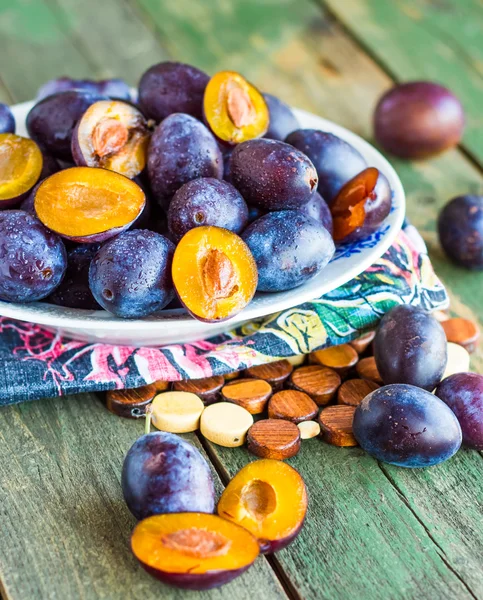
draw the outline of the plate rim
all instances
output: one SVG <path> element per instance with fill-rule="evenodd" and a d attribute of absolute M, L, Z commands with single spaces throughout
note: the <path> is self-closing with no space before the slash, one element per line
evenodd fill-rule
<path fill-rule="evenodd" d="M 306 284 L 292 290 L 290 298 L 276 298 L 281 292 L 269 295 L 274 300 L 267 305 L 251 303 L 235 316 L 223 322 L 228 329 L 238 324 L 285 310 L 326 294 L 343 285 L 364 271 L 383 255 L 392 244 L 402 227 L 405 217 L 406 203 L 405 192 L 399 177 L 394 168 L 378 149 L 354 132 L 330 120 L 308 111 L 292 107 L 295 115 L 303 120 L 316 118 L 319 122 L 329 125 L 326 129 L 350 143 L 354 143 L 370 154 L 375 153 L 379 162 L 383 165 L 384 173 L 390 181 L 393 194 L 398 200 L 393 221 L 384 237 L 359 261 L 355 262 L 353 266 L 330 280 L 330 285 L 325 291 L 322 283 L 320 287 L 320 293 L 315 292 Z M 175 325 L 182 329 L 192 327 L 198 322 L 183 309 L 164 310 L 162 315 L 156 314 L 140 319 L 122 319 L 102 310 L 92 311 L 81 309 L 72 309 L 48 304 L 41 301 L 23 304 L 0 301 L 0 316 L 25 321 L 58 329 L 65 328 L 89 331 L 93 333 L 118 329 L 122 324 L 123 333 L 136 332 L 141 335 L 142 330 L 151 330 L 155 326 L 162 329 Z M 11 106 L 12 112 L 21 114 L 32 107 L 34 102 L 30 101 Z M 210 323 L 204 323 L 208 336 Z"/>

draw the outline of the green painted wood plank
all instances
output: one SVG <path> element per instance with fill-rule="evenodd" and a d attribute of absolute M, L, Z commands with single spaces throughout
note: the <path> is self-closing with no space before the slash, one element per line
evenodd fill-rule
<path fill-rule="evenodd" d="M 124 0 L 82 0 L 46 0 L 57 19 L 62 30 L 72 43 L 80 49 L 83 55 L 87 57 L 97 76 L 105 78 L 112 77 L 122 77 L 132 85 L 137 85 L 141 74 L 154 63 L 168 58 L 166 51 L 155 34 L 150 23 L 143 21 L 142 16 L 133 4 Z"/>
<path fill-rule="evenodd" d="M 2 525 L 0 548 L 0 575 L 7 600 L 58 599 L 102 599 L 117 600 L 124 598 L 146 600 L 162 598 L 166 600 L 192 598 L 250 600 L 253 590 L 263 590 L 263 598 L 283 600 L 286 596 L 265 559 L 261 557 L 247 573 L 222 589 L 204 593 L 191 593 L 166 587 L 143 571 L 133 557 L 129 547 L 130 533 L 136 521 L 124 505 L 120 485 L 120 477 L 123 458 L 130 445 L 143 431 L 143 423 L 124 420 L 109 413 L 94 396 L 83 395 L 75 398 L 50 400 L 0 410 L 0 518 Z M 195 436 L 188 436 L 190 440 L 199 445 Z M 218 492 L 222 486 L 216 476 Z"/>
<path fill-rule="evenodd" d="M 467 116 L 467 126 L 463 142 L 468 151 L 483 164 L 483 118 L 481 108 L 483 93 L 483 8 L 480 0 L 392 0 L 388 2 L 376 0 L 318 0 L 331 10 L 369 50 L 381 65 L 399 81 L 426 79 L 443 83 L 456 93 L 463 103 Z"/>
<path fill-rule="evenodd" d="M 302 597 L 341 600 L 356 596 L 361 600 L 392 600 L 450 598 L 454 599 L 483 597 L 483 580 L 480 569 L 483 549 L 483 531 L 474 531 L 481 522 L 481 484 L 476 478 L 481 475 L 481 459 L 476 452 L 467 453 L 436 468 L 424 470 L 391 469 L 391 476 L 404 490 L 405 497 L 386 476 L 380 465 L 358 448 L 337 448 L 314 439 L 302 443 L 302 451 L 288 462 L 301 473 L 307 485 L 309 496 L 309 510 L 301 533 L 293 544 L 276 555 L 283 569 L 289 573 Z M 244 449 L 228 449 L 208 443 L 211 454 L 228 480 L 247 462 L 256 459 Z M 452 493 L 445 511 L 431 508 L 434 502 L 439 509 L 445 503 L 445 496 L 440 496 L 442 490 L 448 491 L 457 480 L 459 486 Z M 465 506 L 465 516 L 456 514 Z M 460 489 L 461 501 L 456 498 Z"/>
<path fill-rule="evenodd" d="M 0 56 L 6 59 L 1 62 L 1 76 L 16 102 L 28 100 L 32 98 L 40 85 L 49 79 L 63 75 L 68 71 L 71 77 L 84 77 L 92 72 L 93 67 L 79 49 L 68 40 L 57 19 L 46 3 L 41 0 L 25 0 L 21 2 L 14 0 L 3 0 L 0 6 Z"/>

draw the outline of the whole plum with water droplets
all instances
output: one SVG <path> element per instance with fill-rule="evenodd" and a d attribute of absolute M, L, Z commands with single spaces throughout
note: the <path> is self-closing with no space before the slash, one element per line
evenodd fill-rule
<path fill-rule="evenodd" d="M 378 370 L 385 384 L 402 383 L 413 385 L 431 392 L 441 380 L 446 367 L 447 359 L 447 342 L 446 335 L 442 326 L 432 315 L 420 307 L 408 305 L 400 305 L 393 308 L 384 315 L 377 329 L 374 341 L 374 355 Z"/>
<path fill-rule="evenodd" d="M 76 90 L 84 91 L 95 94 L 98 94 L 112 98 L 126 100 L 132 100 L 130 89 L 127 83 L 122 80 L 117 78 L 101 80 L 78 79 L 72 79 L 66 76 L 50 80 L 41 86 L 37 92 L 36 99 L 38 101 L 46 97 L 62 92 Z"/>
<path fill-rule="evenodd" d="M 61 306 L 72 308 L 92 310 L 100 310 L 101 307 L 94 297 L 89 286 L 89 269 L 92 260 L 100 248 L 100 244 L 83 244 L 72 249 L 68 252 L 67 261 L 67 269 L 63 280 L 53 293 L 49 297 L 49 302 Z"/>
<path fill-rule="evenodd" d="M 268 131 L 265 135 L 266 138 L 282 141 L 293 131 L 299 128 L 299 123 L 292 110 L 288 105 L 272 94 L 264 93 L 263 95 L 269 110 L 269 118 L 270 118 Z"/>
<path fill-rule="evenodd" d="M 129 509 L 138 520 L 157 514 L 188 512 L 198 512 L 213 513 L 215 505 L 214 485 L 210 469 L 207 462 L 196 448 L 178 435 L 164 432 L 153 432 L 139 438 L 128 451 L 123 464 L 121 483 L 124 498 Z"/>
<path fill-rule="evenodd" d="M 307 155 L 314 165 L 318 176 L 318 191 L 330 206 L 344 184 L 354 177 L 368 166 L 363 156 L 352 145 L 333 134 L 315 129 L 298 129 L 290 134 L 285 141 Z"/>
<path fill-rule="evenodd" d="M 456 263 L 466 268 L 478 270 L 483 269 L 483 195 L 465 195 L 454 198 L 444 207 L 439 216 L 438 223 L 438 229 L 440 242 L 447 255 Z"/>
<path fill-rule="evenodd" d="M 307 204 L 299 208 L 298 210 L 307 216 L 312 218 L 322 223 L 332 236 L 333 230 L 333 221 L 331 212 L 327 204 L 320 194 L 317 191 L 312 197 Z"/>
<path fill-rule="evenodd" d="M 231 182 L 241 193 L 247 203 L 268 210 L 298 209 L 309 201 L 317 189 L 317 175 L 314 165 L 304 154 L 288 144 L 275 140 L 262 138 L 251 140 L 238 144 L 233 151 L 231 158 Z"/>
<path fill-rule="evenodd" d="M 432 394 L 415 386 L 403 384 L 395 384 L 382 387 L 370 393 L 356 408 L 353 423 L 353 434 L 362 448 L 378 460 L 404 467 L 414 468 L 432 466 L 447 460 L 457 452 L 461 445 L 462 437 L 461 428 L 455 415 L 446 404 Z"/>
<path fill-rule="evenodd" d="M 204 124 L 188 114 L 176 113 L 167 117 L 154 131 L 149 148 L 147 167 L 151 189 L 157 201 L 166 209 L 173 195 L 181 186 L 189 181 L 202 177 L 211 177 L 222 180 L 223 174 L 223 157 L 220 149 L 214 137 Z"/>
<path fill-rule="evenodd" d="M 248 246 L 256 262 L 258 271 L 258 291 L 269 292 L 276 292 L 291 289 L 303 284 L 317 275 L 328 263 L 334 254 L 335 248 L 331 235 L 321 223 L 295 210 L 268 213 L 255 221 L 243 232 L 242 237 Z"/>
<path fill-rule="evenodd" d="M 195 67 L 183 63 L 166 61 L 152 66 L 143 75 L 139 84 L 139 97 L 138 101 L 142 111 L 149 118 L 159 122 L 174 113 L 186 113 L 200 119 L 202 118 L 204 92 L 209 79 L 208 75 Z"/>
<path fill-rule="evenodd" d="M 246 227 L 248 220 L 248 208 L 241 194 L 230 184 L 225 181 L 209 178 L 200 178 L 186 183 L 175 193 L 168 210 L 168 227 L 174 238 L 178 241 L 190 229 L 204 225 L 212 225 L 230 230 L 238 234 Z"/>
<path fill-rule="evenodd" d="M 74 90 L 59 93 L 45 98 L 36 103 L 27 115 L 26 124 L 29 135 L 45 151 L 54 157 L 68 161 L 72 161 L 71 143 L 74 130 L 77 123 L 88 108 L 97 101 L 106 99 L 106 97 L 99 94 L 85 91 Z"/>
<path fill-rule="evenodd" d="M 16 126 L 15 119 L 10 109 L 6 104 L 0 103 L 0 133 L 15 133 Z"/>
<path fill-rule="evenodd" d="M 0 300 L 12 302 L 31 302 L 45 298 L 60 284 L 66 270 L 67 258 L 65 247 L 59 237 L 45 228 L 37 218 L 21 210 L 6 210 L 0 212 Z"/>
<path fill-rule="evenodd" d="M 443 401 L 455 414 L 461 426 L 463 438 L 463 444 L 468 447 L 478 450 L 483 450 L 483 376 L 479 374 L 466 372 L 467 373 L 456 373 L 444 379 L 436 388 L 435 395 Z"/>
<path fill-rule="evenodd" d="M 121 234 L 103 245 L 92 260 L 89 273 L 89 285 L 95 299 L 104 309 L 119 317 L 128 318 L 137 318 L 150 315 L 164 308 L 175 296 L 171 274 L 171 267 L 175 244 L 160 234 L 145 230 L 133 230 Z"/>

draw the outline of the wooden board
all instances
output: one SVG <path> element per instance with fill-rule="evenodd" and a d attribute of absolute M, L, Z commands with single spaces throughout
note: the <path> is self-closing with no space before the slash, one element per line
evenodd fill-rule
<path fill-rule="evenodd" d="M 248 572 L 221 590 L 204 593 L 190 593 L 164 586 L 143 571 L 134 558 L 129 547 L 130 534 L 136 522 L 124 503 L 120 487 L 120 479 L 123 457 L 136 438 L 143 433 L 144 423 L 120 418 L 109 413 L 96 397 L 85 395 L 65 400 L 60 399 L 31 403 L 0 411 L 0 518 L 2 525 L 0 548 L 0 573 L 5 598 L 14 600 L 71 599 L 89 600 L 99 598 L 114 600 L 121 598 L 145 600 L 152 598 L 175 599 L 219 599 L 228 597 L 250 600 L 252 590 L 263 589 L 265 599 L 282 600 L 287 597 L 265 558 L 260 558 Z M 199 446 L 195 436 L 185 436 Z M 218 494 L 221 488 L 220 480 L 216 478 Z"/>
<path fill-rule="evenodd" d="M 417 80 L 432 80 L 446 85 L 462 100 L 467 116 L 467 126 L 464 136 L 464 146 L 482 165 L 483 161 L 483 124 L 482 109 L 483 87 L 483 6 L 480 0 L 449 0 L 431 1 L 409 0 L 318 0 L 333 11 L 385 69 L 398 81 Z"/>
<path fill-rule="evenodd" d="M 314 111 L 370 138 L 372 110 L 379 95 L 393 84 L 389 76 L 336 21 L 309 0 L 215 0 L 211 2 L 142 0 L 83 0 L 25 0 L 25 4 L 7 0 L 0 10 L 0 56 L 17 56 L 0 65 L 0 96 L 20 100 L 29 99 L 44 80 L 68 71 L 72 76 L 121 75 L 135 83 L 136 70 L 166 56 L 186 61 L 212 72 L 224 68 L 240 69 L 262 89 L 273 92 L 294 105 Z M 269 563 L 264 559 L 239 580 L 222 589 L 201 595 L 206 598 L 284 597 L 276 572 L 290 597 L 339 599 L 483 598 L 481 559 L 483 553 L 481 455 L 464 451 L 443 466 L 425 470 L 408 471 L 379 464 L 358 449 L 333 448 L 316 439 L 304 442 L 301 454 L 291 461 L 307 481 L 310 500 L 309 518 L 299 539 Z M 119 481 L 123 455 L 143 426 L 111 415 L 91 396 L 6 408 L 0 411 L 0 504 L 6 535 L 0 546 L 0 577 L 8 600 L 39 598 L 179 598 L 193 595 L 165 588 L 142 572 L 131 556 L 127 542 L 134 522 L 121 499 Z M 452 151 L 434 160 L 416 164 L 393 161 L 407 191 L 410 216 L 429 243 L 432 259 L 449 289 L 456 314 L 482 319 L 481 294 L 483 275 L 470 274 L 451 266 L 439 252 L 434 227 L 437 211 L 449 197 L 470 190 L 483 190 L 481 174 L 462 152 Z M 218 471 L 225 480 L 251 458 L 244 449 L 222 449 L 206 445 Z M 473 357 L 474 368 L 482 368 L 482 354 Z"/>

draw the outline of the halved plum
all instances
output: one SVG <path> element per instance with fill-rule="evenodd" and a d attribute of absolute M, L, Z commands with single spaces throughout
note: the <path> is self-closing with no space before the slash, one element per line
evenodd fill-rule
<path fill-rule="evenodd" d="M 333 221 L 333 236 L 335 241 L 354 241 L 365 237 L 376 231 L 390 212 L 391 208 L 392 192 L 387 178 L 376 168 L 369 167 L 357 175 L 343 186 L 332 203 L 331 210 Z"/>
<path fill-rule="evenodd" d="M 146 165 L 150 134 L 147 122 L 142 113 L 134 106 L 126 102 L 110 100 L 102 100 L 91 105 L 82 116 L 75 129 L 72 139 L 72 154 L 78 166 L 99 167 L 115 171 L 131 179 L 139 175 Z"/>
<path fill-rule="evenodd" d="M 136 183 L 117 173 L 105 169 L 82 167 L 73 167 L 54 174 L 42 182 L 36 193 L 34 202 L 35 212 L 42 223 L 51 230 L 70 240 L 83 243 L 100 243 L 126 230 L 142 213 L 146 200 L 144 192 Z"/>
<path fill-rule="evenodd" d="M 270 459 L 262 459 L 250 463 L 241 469 L 229 483 L 220 498 L 217 509 L 218 515 L 245 528 L 257 538 L 262 552 L 269 553 L 278 551 L 290 544 L 301 530 L 307 510 L 307 493 L 303 479 L 295 469 L 282 461 Z"/>
<path fill-rule="evenodd" d="M 232 71 L 221 71 L 213 76 L 208 83 L 205 90 L 203 105 L 205 118 L 213 133 L 221 140 L 231 144 L 235 144 L 263 136 L 267 132 L 270 118 L 267 104 L 262 94 L 240 74 Z"/>
<path fill-rule="evenodd" d="M 176 248 L 173 260 L 172 274 L 176 291 L 181 301 L 190 313 L 197 319 L 210 322 L 226 320 L 241 311 L 251 300 L 256 290 L 258 277 L 256 264 L 248 247 L 238 235 L 228 230 L 213 226 L 202 226 L 190 230 L 183 237 Z"/>
<path fill-rule="evenodd" d="M 131 540 L 132 551 L 145 570 L 152 575 L 168 585 L 191 590 L 206 590 L 226 584 L 246 571 L 260 554 L 257 540 L 246 529 L 217 516 L 201 513 L 178 513 L 152 516 L 140 522 L 134 529 Z"/>
<path fill-rule="evenodd" d="M 19 204 L 36 184 L 42 171 L 43 159 L 40 149 L 34 141 L 11 133 L 1 133 L 0 138 L 0 209 L 7 208 Z"/>

